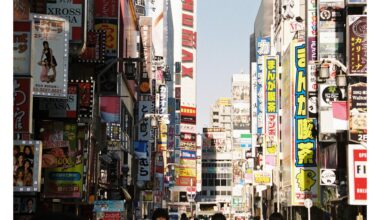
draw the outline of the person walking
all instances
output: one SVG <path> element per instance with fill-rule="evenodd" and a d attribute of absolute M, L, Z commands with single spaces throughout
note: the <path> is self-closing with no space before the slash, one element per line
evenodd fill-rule
<path fill-rule="evenodd" d="M 226 220 L 226 217 L 221 213 L 217 213 L 213 215 L 211 219 L 212 220 Z"/>
<path fill-rule="evenodd" d="M 269 218 L 269 220 L 284 220 L 284 217 L 282 216 L 283 215 L 277 212 L 273 213 L 272 213 Z"/>
<path fill-rule="evenodd" d="M 152 220 L 169 220 L 169 215 L 166 209 L 161 208 L 157 208 L 153 213 L 152 218 Z"/>
<path fill-rule="evenodd" d="M 182 213 L 180 220 L 188 220 L 187 215 L 184 213 Z"/>

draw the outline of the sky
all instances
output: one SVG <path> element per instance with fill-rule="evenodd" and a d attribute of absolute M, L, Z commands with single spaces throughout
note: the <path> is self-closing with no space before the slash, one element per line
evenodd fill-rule
<path fill-rule="evenodd" d="M 245 73 L 249 73 L 249 37 L 253 32 L 254 22 L 261 0 L 197 0 L 197 7 L 197 131 L 201 132 L 203 127 L 209 126 L 210 108 L 219 97 L 231 97 L 231 86 L 232 74 L 240 73 L 242 69 Z"/>

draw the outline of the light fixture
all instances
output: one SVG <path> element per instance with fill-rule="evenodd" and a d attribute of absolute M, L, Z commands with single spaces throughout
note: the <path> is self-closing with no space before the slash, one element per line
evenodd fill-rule
<path fill-rule="evenodd" d="M 340 74 L 336 75 L 336 83 L 338 87 L 343 87 L 347 86 L 347 82 L 346 75 L 341 73 L 343 72 L 342 71 L 340 67 L 339 70 L 338 68 L 339 73 Z"/>
<path fill-rule="evenodd" d="M 322 79 L 328 79 L 330 76 L 329 69 L 329 65 L 324 63 L 322 63 L 319 69 L 319 77 Z"/>

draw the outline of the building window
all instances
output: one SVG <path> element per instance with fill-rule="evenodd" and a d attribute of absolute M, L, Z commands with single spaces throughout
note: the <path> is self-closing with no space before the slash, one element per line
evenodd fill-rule
<path fill-rule="evenodd" d="M 222 179 L 221 182 L 221 186 L 227 186 L 227 180 L 226 179 Z"/>
<path fill-rule="evenodd" d="M 231 191 L 227 191 L 227 195 L 231 195 Z"/>

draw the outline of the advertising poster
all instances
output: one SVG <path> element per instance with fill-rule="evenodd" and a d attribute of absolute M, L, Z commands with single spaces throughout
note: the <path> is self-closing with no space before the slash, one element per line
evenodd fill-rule
<path fill-rule="evenodd" d="M 264 91 L 264 83 L 265 79 L 263 77 L 263 66 L 264 62 L 263 57 L 270 54 L 270 37 L 267 37 L 263 38 L 259 37 L 257 40 L 256 46 L 257 50 L 256 54 L 257 66 L 257 72 L 256 70 L 257 78 L 257 134 L 261 134 L 263 133 L 264 121 L 264 100 L 265 96 Z"/>
<path fill-rule="evenodd" d="M 32 109 L 33 103 L 32 105 L 33 100 L 31 97 L 32 88 L 31 90 L 31 78 L 14 78 L 13 83 L 14 94 L 13 99 L 13 124 L 15 133 L 32 133 Z"/>
<path fill-rule="evenodd" d="M 31 41 L 31 22 L 29 21 L 16 21 L 12 24 L 14 25 L 13 40 L 13 73 L 15 76 L 18 75 L 30 75 L 30 69 Z"/>
<path fill-rule="evenodd" d="M 65 19 L 54 16 L 41 15 L 37 14 L 32 14 L 32 52 L 31 67 L 33 79 L 33 95 L 40 97 L 56 97 L 67 98 L 68 63 L 68 55 L 69 47 L 68 49 L 69 22 Z"/>
<path fill-rule="evenodd" d="M 344 14 L 345 4 L 344 0 L 328 0 L 324 1 L 318 1 L 318 14 L 319 12 L 318 21 L 318 55 L 319 59 L 328 58 L 334 58 L 340 61 L 340 62 L 344 62 L 344 53 L 345 49 L 344 44 L 344 20 L 345 16 Z"/>
<path fill-rule="evenodd" d="M 78 60 L 79 62 L 90 63 L 104 63 L 105 57 L 105 47 L 106 41 L 105 43 L 106 35 L 106 31 L 99 31 L 91 30 L 87 32 L 87 36 L 86 47 L 84 51 L 79 55 Z"/>
<path fill-rule="evenodd" d="M 36 213 L 36 199 L 33 197 L 14 197 L 14 214 L 32 214 Z"/>
<path fill-rule="evenodd" d="M 77 84 L 73 83 L 69 83 L 68 86 L 67 99 L 44 98 L 39 99 L 39 109 L 41 116 L 39 117 L 44 118 L 76 118 L 77 116 L 78 98 L 78 89 Z"/>
<path fill-rule="evenodd" d="M 317 91 L 317 69 L 315 64 L 310 64 L 310 63 L 306 66 L 308 67 L 307 72 L 307 107 L 308 111 L 307 113 L 308 118 L 316 118 L 317 116 L 317 98 L 318 100 Z"/>
<path fill-rule="evenodd" d="M 273 181 L 272 178 L 272 171 L 253 171 L 253 178 L 252 182 L 254 186 L 260 185 L 271 186 L 272 186 Z"/>
<path fill-rule="evenodd" d="M 236 184 L 244 185 L 245 177 L 245 160 L 234 160 L 232 166 L 233 164 L 233 182 Z"/>
<path fill-rule="evenodd" d="M 351 205 L 367 205 L 367 148 L 361 145 L 354 145 L 348 144 L 348 162 L 349 190 L 349 198 L 348 203 Z"/>
<path fill-rule="evenodd" d="M 181 106 L 181 123 L 190 124 L 196 125 L 196 108 L 192 107 L 185 106 Z M 182 133 L 182 130 L 181 131 Z"/>
<path fill-rule="evenodd" d="M 83 145 L 77 143 L 78 139 L 82 139 L 84 135 L 84 131 L 81 128 L 80 131 L 75 123 L 53 121 L 43 121 L 38 124 L 40 132 L 40 139 L 42 140 L 43 144 L 42 167 L 45 168 L 45 186 L 44 193 L 46 197 L 67 198 L 79 198 L 82 192 L 83 178 Z"/>
<path fill-rule="evenodd" d="M 149 181 L 150 179 L 150 159 L 147 157 L 149 156 L 148 153 L 149 149 L 148 148 L 148 143 L 145 141 L 135 141 L 134 144 L 134 148 L 135 154 L 138 159 L 138 178 L 136 178 L 140 181 Z"/>
<path fill-rule="evenodd" d="M 349 85 L 348 92 L 349 114 L 349 139 L 353 141 L 360 142 L 367 142 L 367 83 L 357 83 L 357 84 Z"/>
<path fill-rule="evenodd" d="M 41 170 L 42 144 L 40 141 L 14 140 L 13 157 L 13 192 L 40 192 Z"/>
<path fill-rule="evenodd" d="M 304 200 L 308 198 L 313 200 L 313 202 L 318 203 L 319 197 L 318 185 L 319 175 L 317 164 L 317 147 L 316 138 L 313 134 L 314 127 L 316 124 L 315 119 L 307 118 L 306 81 L 306 55 L 305 44 L 293 41 L 291 45 L 291 64 L 293 65 L 291 75 L 294 81 L 294 107 L 294 133 L 292 145 L 292 181 L 292 205 L 303 205 Z"/>
<path fill-rule="evenodd" d="M 117 19 L 105 18 L 96 18 L 95 21 L 95 30 L 98 31 L 105 31 L 106 33 L 105 55 L 108 57 L 116 57 L 117 55 L 117 45 L 118 21 Z"/>
<path fill-rule="evenodd" d="M 56 0 L 48 0 L 46 6 L 46 13 L 49 15 L 53 15 L 64 18 L 70 23 L 70 40 L 75 41 L 82 41 L 83 39 L 83 24 L 82 17 L 84 16 L 82 8 L 83 8 L 83 4 L 84 0 L 72 0 L 68 1 Z"/>
<path fill-rule="evenodd" d="M 367 15 L 348 15 L 347 18 L 347 54 L 348 70 L 348 74 L 367 74 Z"/>

